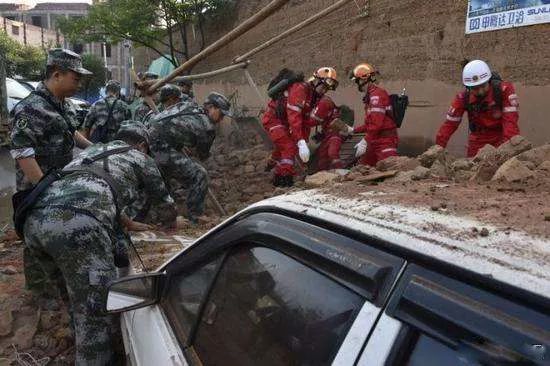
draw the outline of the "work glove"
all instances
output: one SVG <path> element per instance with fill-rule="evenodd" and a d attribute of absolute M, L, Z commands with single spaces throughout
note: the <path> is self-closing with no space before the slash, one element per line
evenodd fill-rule
<path fill-rule="evenodd" d="M 306 142 L 304 142 L 306 141 L 302 139 L 298 141 L 297 146 L 299 150 L 299 156 L 304 163 L 307 163 L 309 160 L 310 156 L 310 152 Z"/>
<path fill-rule="evenodd" d="M 367 150 L 368 145 L 366 140 L 364 139 L 363 138 L 360 142 L 355 145 L 355 151 L 356 149 L 355 156 L 358 157 L 359 157 L 365 154 Z"/>

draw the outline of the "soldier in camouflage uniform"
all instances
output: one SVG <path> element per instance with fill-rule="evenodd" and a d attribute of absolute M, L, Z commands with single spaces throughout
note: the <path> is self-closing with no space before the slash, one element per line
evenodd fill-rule
<path fill-rule="evenodd" d="M 84 121 L 84 135 L 93 142 L 108 142 L 113 141 L 122 121 L 131 119 L 131 112 L 128 106 L 124 101 L 120 99 L 120 93 L 121 87 L 119 81 L 111 80 L 106 83 L 105 89 L 107 94 L 105 98 L 99 100 L 93 104 Z"/>
<path fill-rule="evenodd" d="M 175 224 L 176 207 L 166 188 L 154 160 L 145 154 L 148 149 L 146 141 L 136 124 L 122 126 L 118 136 L 125 140 L 93 145 L 84 151 L 64 169 L 64 176 L 49 186 L 41 195 L 26 220 L 23 230 L 26 244 L 40 262 L 41 266 L 51 280 L 62 278 L 69 296 L 75 333 L 76 365 L 110 365 L 115 363 L 113 343 L 116 339 L 118 324 L 114 316 L 106 314 L 107 284 L 116 278 L 115 262 L 116 242 L 122 225 L 131 230 L 138 226 L 125 216 L 127 208 L 146 194 L 161 219 L 161 224 L 170 227 Z M 102 153 L 113 150 L 118 152 L 88 164 L 85 159 L 92 159 Z M 97 171 L 107 174 L 111 181 L 101 176 Z"/>
<path fill-rule="evenodd" d="M 16 161 L 16 189 L 20 191 L 29 189 L 40 180 L 44 173 L 52 169 L 61 169 L 72 160 L 75 143 L 80 148 L 87 148 L 91 143 L 76 130 L 77 123 L 75 107 L 66 99 L 78 91 L 81 77 L 92 73 L 82 68 L 81 57 L 70 50 L 60 49 L 53 49 L 48 51 L 46 70 L 46 79 L 38 85 L 37 89 L 15 106 L 10 114 L 11 136 L 11 155 Z M 50 290 L 47 286 L 40 270 L 34 263 L 33 259 L 25 248 L 24 253 L 24 263 L 27 288 L 32 290 L 37 294 L 47 295 Z"/>
<path fill-rule="evenodd" d="M 165 105 L 165 110 L 154 116 L 150 122 L 149 132 L 151 137 L 151 151 L 167 183 L 173 178 L 187 190 L 186 202 L 188 219 L 194 223 L 203 212 L 205 199 L 208 187 L 208 176 L 206 170 L 193 157 L 203 160 L 209 157 L 210 149 L 215 137 L 215 132 L 213 124 L 221 121 L 225 115 L 231 117 L 230 104 L 226 97 L 217 93 L 211 93 L 206 100 L 203 108 L 199 107 L 194 103 L 182 102 L 172 105 Z M 161 95 L 168 94 L 173 86 L 167 85 L 161 89 Z M 169 187 L 172 191 L 179 187 Z M 174 100 L 173 96 L 166 100 Z"/>
<path fill-rule="evenodd" d="M 143 98 L 141 98 L 141 100 L 136 109 L 134 112 L 134 118 L 132 119 L 139 121 L 143 121 L 145 116 L 151 111 L 151 109 L 148 104 L 147 104 Z M 155 73 L 150 72 L 146 72 L 143 77 L 143 81 L 154 80 L 158 79 L 159 75 Z M 156 104 L 156 95 L 157 94 L 153 95 L 153 99 Z"/>
<path fill-rule="evenodd" d="M 192 89 L 193 85 L 193 82 L 189 80 L 182 80 L 177 82 L 177 84 L 180 89 L 182 95 L 181 97 L 182 101 L 184 101 L 195 102 L 194 95 L 194 93 Z"/>

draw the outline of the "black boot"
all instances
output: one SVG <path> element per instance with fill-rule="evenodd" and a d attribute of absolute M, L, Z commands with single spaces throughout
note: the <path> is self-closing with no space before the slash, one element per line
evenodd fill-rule
<path fill-rule="evenodd" d="M 284 177 L 282 176 L 275 175 L 273 178 L 272 183 L 275 187 L 282 187 L 283 185 L 283 181 Z"/>
<path fill-rule="evenodd" d="M 291 175 L 283 177 L 284 179 L 284 186 L 287 187 L 292 187 L 294 183 L 293 178 L 293 176 L 289 176 Z"/>

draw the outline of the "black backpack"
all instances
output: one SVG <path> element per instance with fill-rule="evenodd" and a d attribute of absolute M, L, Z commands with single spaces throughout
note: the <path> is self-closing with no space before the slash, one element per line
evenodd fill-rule
<path fill-rule="evenodd" d="M 268 95 L 272 100 L 277 101 L 276 116 L 281 119 L 284 118 L 286 106 L 282 102 L 283 97 L 286 90 L 293 84 L 297 82 L 304 82 L 304 73 L 297 73 L 287 68 L 283 68 L 276 77 L 272 79 L 268 85 Z"/>
<path fill-rule="evenodd" d="M 402 94 L 392 94 L 388 97 L 390 97 L 390 101 L 392 108 L 393 119 L 397 127 L 400 128 L 404 119 L 405 114 L 407 108 L 409 104 L 409 99 L 405 92 L 404 88 Z"/>

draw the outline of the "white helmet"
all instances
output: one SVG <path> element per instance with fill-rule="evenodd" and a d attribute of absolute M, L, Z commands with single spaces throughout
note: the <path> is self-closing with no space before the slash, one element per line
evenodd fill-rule
<path fill-rule="evenodd" d="M 491 70 L 486 62 L 479 60 L 474 60 L 465 65 L 463 72 L 463 84 L 467 87 L 473 87 L 484 84 L 490 80 L 492 76 Z"/>

